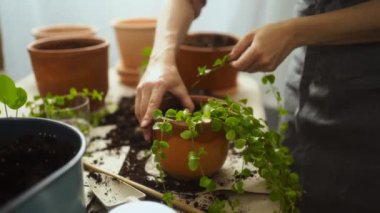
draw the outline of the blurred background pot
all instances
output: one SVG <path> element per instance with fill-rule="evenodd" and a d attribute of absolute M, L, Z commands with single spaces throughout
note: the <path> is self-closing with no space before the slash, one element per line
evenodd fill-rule
<path fill-rule="evenodd" d="M 103 39 L 94 37 L 92 38 L 67 38 L 57 37 L 37 40 L 29 45 L 28 48 L 39 91 L 41 96 L 45 96 L 49 93 L 57 95 L 62 95 L 67 94 L 69 90 L 73 87 L 80 91 L 85 87 L 91 91 L 95 89 L 106 94 L 108 89 L 108 42 Z M 90 109 L 93 111 L 99 108 L 104 104 L 97 101 L 90 101 Z"/>
<path fill-rule="evenodd" d="M 180 46 L 177 58 L 177 62 L 178 70 L 187 88 L 191 87 L 193 83 L 197 81 L 197 77 L 198 73 L 197 68 L 201 66 L 206 66 L 211 68 L 214 62 L 217 58 L 221 58 L 230 53 L 234 46 L 238 42 L 238 38 L 227 34 L 217 33 L 196 33 L 188 35 Z M 238 70 L 227 64 L 226 66 L 213 72 L 206 76 L 201 77 L 199 82 L 193 88 L 208 90 L 214 95 L 219 96 L 232 95 L 237 92 L 237 76 Z"/>
<path fill-rule="evenodd" d="M 229 145 L 229 142 L 226 140 L 224 131 L 214 132 L 211 127 L 211 123 L 202 123 L 199 129 L 199 135 L 194 139 L 194 143 L 190 140 L 183 139 L 180 135 L 183 131 L 188 129 L 187 123 L 183 122 L 171 121 L 173 129 L 172 134 L 164 134 L 162 139 L 168 142 L 169 146 L 168 148 L 164 150 L 166 157 L 165 159 L 161 159 L 161 165 L 164 171 L 171 176 L 181 180 L 194 180 L 200 178 L 202 175 L 201 170 L 191 171 L 188 166 L 188 156 L 190 151 L 198 151 L 202 146 L 205 150 L 207 154 L 200 156 L 200 164 L 204 173 L 204 175 L 209 176 L 219 170 L 223 165 L 227 157 Z M 167 99 L 165 98 L 161 107 L 165 111 L 169 108 L 179 109 L 181 105 L 177 99 Z M 206 96 L 191 96 L 194 104 L 199 106 L 202 103 L 206 103 L 210 97 Z M 161 140 L 161 134 L 160 130 L 154 130 L 154 139 Z"/>
<path fill-rule="evenodd" d="M 46 26 L 35 28 L 32 31 L 32 35 L 37 39 L 45 38 L 58 37 L 66 36 L 71 37 L 94 37 L 96 34 L 97 30 L 93 27 L 88 25 L 70 24 L 58 24 L 56 25 Z"/>
<path fill-rule="evenodd" d="M 0 155 L 3 159 L 0 163 L 0 212 L 12 212 L 17 213 L 38 212 L 42 213 L 55 212 L 85 212 L 81 158 L 85 150 L 85 140 L 83 135 L 79 131 L 68 125 L 63 123 L 45 119 L 35 118 L 11 118 L 7 119 L 0 119 L 0 129 L 5 131 L 0 131 Z"/>
<path fill-rule="evenodd" d="M 144 50 L 147 48 L 152 48 L 153 44 L 156 25 L 156 19 L 140 18 L 135 18 L 131 19 L 124 19 L 116 20 L 111 24 L 114 28 L 119 49 L 121 59 L 119 63 L 116 68 L 119 74 L 122 83 L 128 86 L 136 87 L 138 83 L 141 75 L 143 62 L 149 59 L 144 54 Z"/>

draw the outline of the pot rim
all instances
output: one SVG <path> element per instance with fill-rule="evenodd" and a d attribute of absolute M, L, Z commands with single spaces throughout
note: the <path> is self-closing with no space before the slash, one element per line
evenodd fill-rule
<path fill-rule="evenodd" d="M 227 46 L 213 48 L 211 47 L 200 47 L 192 46 L 184 44 L 182 44 L 178 47 L 182 50 L 188 51 L 205 52 L 212 52 L 216 51 L 223 52 L 230 52 L 233 48 L 235 45 L 231 45 Z M 217 35 L 227 37 L 232 39 L 236 41 L 236 45 L 239 39 L 239 38 L 237 35 L 219 32 L 195 32 L 187 35 L 186 37 L 192 37 L 206 35 Z"/>
<path fill-rule="evenodd" d="M 76 34 L 78 32 L 82 32 L 80 31 L 74 31 L 77 30 L 83 29 L 83 31 L 88 30 L 86 33 L 95 35 L 98 30 L 98 28 L 90 25 L 82 24 L 67 24 L 63 23 L 61 24 L 57 24 L 44 26 L 36 27 L 31 30 L 31 34 L 36 37 L 40 37 L 44 38 L 48 36 L 59 36 L 63 33 L 61 32 L 49 32 L 49 30 L 54 30 L 68 28 L 75 30 L 73 31 L 66 31 L 68 37 L 69 36 Z M 67 35 L 62 35 L 62 36 L 66 36 Z"/>
<path fill-rule="evenodd" d="M 118 30 L 133 30 L 131 29 L 137 30 L 135 29 L 142 30 L 148 30 L 155 29 L 157 24 L 157 19 L 152 17 L 143 17 L 139 18 L 130 18 L 118 19 L 114 19 L 111 23 L 112 27 L 113 27 Z M 144 23 L 144 25 L 132 24 L 130 23 L 132 22 L 137 22 Z"/>
<path fill-rule="evenodd" d="M 59 54 L 65 53 L 86 52 L 92 51 L 100 49 L 106 48 L 109 46 L 109 42 L 105 39 L 98 37 L 51 37 L 49 38 L 44 38 L 36 40 L 29 44 L 27 48 L 29 52 L 38 53 Z M 93 45 L 90 46 L 77 48 L 63 49 L 42 49 L 36 48 L 36 46 L 42 44 L 52 42 L 52 43 L 56 42 L 71 41 L 84 41 L 82 40 L 87 40 L 98 41 L 101 43 Z"/>
<path fill-rule="evenodd" d="M 85 151 L 86 144 L 84 135 L 77 129 L 71 126 L 60 121 L 42 118 L 0 118 L 0 120 L 6 120 L 19 121 L 28 120 L 32 122 L 34 120 L 41 122 L 49 123 L 49 125 L 57 125 L 69 129 L 74 132 L 79 136 L 81 145 L 77 153 L 66 164 L 62 166 L 52 173 L 39 181 L 38 183 L 34 185 L 18 196 L 14 198 L 3 206 L 0 206 L 1 211 L 7 212 L 13 209 L 24 202 L 31 197 L 54 182 L 56 180 L 66 173 L 79 162 L 81 164 L 81 159 Z"/>

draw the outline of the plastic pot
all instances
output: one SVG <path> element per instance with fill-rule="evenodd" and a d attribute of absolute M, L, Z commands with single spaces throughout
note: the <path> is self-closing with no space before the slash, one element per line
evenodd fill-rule
<path fill-rule="evenodd" d="M 38 39 L 56 37 L 60 37 L 64 36 L 69 37 L 94 37 L 96 34 L 97 30 L 93 27 L 88 25 L 68 24 L 60 24 L 56 25 L 46 26 L 35 28 L 32 30 L 32 34 L 35 38 L 36 40 Z"/>
<path fill-rule="evenodd" d="M 107 93 L 108 89 L 108 42 L 100 38 L 67 38 L 57 37 L 37 40 L 29 45 L 28 49 L 39 92 L 41 96 L 45 96 L 49 93 L 59 95 L 68 94 L 70 88 L 74 87 L 78 90 L 85 88 L 91 90 L 95 89 L 102 92 Z M 90 107 L 92 111 L 96 110 L 102 105 L 98 102 L 90 101 Z"/>
<path fill-rule="evenodd" d="M 118 45 L 118 47 L 121 59 L 119 64 L 117 65 L 117 69 L 122 83 L 128 86 L 136 87 L 139 82 L 142 70 L 142 66 L 144 61 L 149 59 L 143 53 L 145 48 L 152 48 L 153 44 L 155 31 L 156 27 L 156 19 L 142 18 L 135 18 L 131 19 L 124 19 L 116 20 L 111 24 L 114 28 Z"/>
<path fill-rule="evenodd" d="M 231 35 L 219 33 L 195 33 L 187 35 L 180 47 L 177 58 L 177 64 L 179 73 L 187 88 L 191 88 L 194 82 L 200 79 L 199 83 L 193 86 L 195 88 L 207 90 L 213 93 L 213 95 L 219 96 L 232 95 L 237 92 L 237 76 L 238 70 L 229 65 L 215 71 L 206 76 L 199 78 L 197 68 L 201 66 L 205 66 L 211 68 L 216 59 L 221 58 L 230 53 L 234 46 L 238 41 L 237 37 Z"/>
<path fill-rule="evenodd" d="M 219 170 L 223 165 L 227 157 L 229 146 L 229 142 L 225 139 L 225 135 L 224 131 L 214 132 L 211 127 L 211 123 L 202 123 L 200 128 L 198 137 L 194 138 L 194 145 L 191 140 L 185 140 L 180 137 L 181 132 L 188 129 L 186 122 L 179 122 L 173 121 L 171 122 L 173 129 L 172 134 L 164 134 L 162 139 L 169 143 L 169 147 L 164 151 L 167 159 L 162 159 L 160 163 L 164 171 L 173 177 L 182 180 L 195 180 L 202 176 L 201 170 L 191 171 L 188 167 L 188 155 L 190 151 L 198 151 L 202 146 L 205 150 L 206 154 L 200 157 L 200 164 L 203 170 L 205 176 L 209 176 Z M 171 100 L 164 100 L 165 106 L 161 106 L 163 110 L 170 108 L 174 108 L 181 105 L 179 102 Z M 211 97 L 203 96 L 190 96 L 195 104 L 205 103 Z M 154 130 L 154 138 L 160 140 L 161 138 L 161 132 L 158 130 Z"/>
<path fill-rule="evenodd" d="M 4 143 L 18 139 L 22 136 L 44 134 L 49 135 L 49 137 L 55 137 L 56 141 L 66 146 L 70 146 L 74 151 L 68 161 L 62 166 L 14 198 L 0 207 L 0 212 L 13 212 L 17 213 L 38 212 L 42 213 L 55 212 L 85 212 L 84 200 L 83 183 L 81 159 L 85 149 L 85 140 L 83 135 L 79 131 L 68 125 L 60 122 L 45 119 L 35 118 L 20 118 L 12 119 L 0 119 L 0 141 Z M 24 168 L 27 170 L 31 168 Z"/>

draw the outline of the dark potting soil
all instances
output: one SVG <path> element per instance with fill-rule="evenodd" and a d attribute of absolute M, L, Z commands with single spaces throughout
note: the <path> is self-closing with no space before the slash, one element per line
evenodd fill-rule
<path fill-rule="evenodd" d="M 216 48 L 221 47 L 232 46 L 236 44 L 237 42 L 234 38 L 220 35 L 195 35 L 197 36 L 193 36 L 187 37 L 183 43 L 185 45 L 197 47 L 207 47 Z"/>
<path fill-rule="evenodd" d="M 0 141 L 0 207 L 4 204 L 22 193 L 61 167 L 71 159 L 76 153 L 75 148 L 62 141 L 58 141 L 56 138 L 44 135 L 25 135 L 13 141 Z"/>

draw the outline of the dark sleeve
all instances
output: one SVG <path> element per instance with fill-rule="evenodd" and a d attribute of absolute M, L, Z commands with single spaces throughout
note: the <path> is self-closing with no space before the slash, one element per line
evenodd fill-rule
<path fill-rule="evenodd" d="M 205 5 L 207 0 L 190 0 L 192 4 L 194 10 L 195 16 L 195 18 L 198 17 L 201 11 L 201 10 Z"/>

